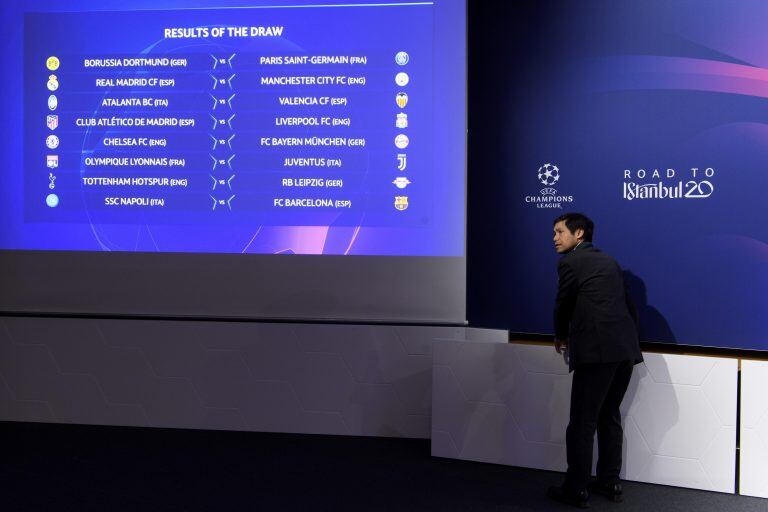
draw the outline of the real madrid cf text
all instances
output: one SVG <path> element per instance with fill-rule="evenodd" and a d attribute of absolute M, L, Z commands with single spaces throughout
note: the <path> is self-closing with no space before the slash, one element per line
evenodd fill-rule
<path fill-rule="evenodd" d="M 424 228 L 435 210 L 433 152 L 431 47 L 408 48 L 421 34 L 379 33 L 378 25 L 368 18 L 364 30 L 377 30 L 375 39 L 328 44 L 341 36 L 295 20 L 312 13 L 318 27 L 326 27 L 321 20 L 343 15 L 331 10 L 263 12 L 215 9 L 203 12 L 165 13 L 160 18 L 138 13 L 72 13 L 70 21 L 83 17 L 82 26 L 100 32 L 100 44 L 80 45 L 59 53 L 57 32 L 32 28 L 38 46 L 47 54 L 45 60 L 25 63 L 35 102 L 25 103 L 31 129 L 24 134 L 30 165 L 25 164 L 30 202 L 35 204 L 35 222 L 88 222 L 163 224 L 311 226 L 360 226 L 363 220 L 377 226 Z M 408 14 L 431 19 L 431 14 L 413 9 Z M 119 32 L 119 44 L 108 37 Z M 201 23 L 181 23 L 194 17 Z M 40 208 L 40 193 L 47 200 Z M 112 26 L 111 34 L 100 27 Z"/>

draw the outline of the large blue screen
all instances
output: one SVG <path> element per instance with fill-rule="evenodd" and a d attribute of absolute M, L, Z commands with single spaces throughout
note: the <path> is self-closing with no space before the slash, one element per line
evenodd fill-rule
<path fill-rule="evenodd" d="M 85 1 L 71 2 L 35 1 L 3 9 L 3 97 L 16 99 L 6 105 L 0 143 L 3 179 L 0 189 L 0 249 L 223 253 L 460 256 L 464 254 L 465 66 L 463 2 L 360 3 L 337 5 L 315 2 L 160 2 Z"/>

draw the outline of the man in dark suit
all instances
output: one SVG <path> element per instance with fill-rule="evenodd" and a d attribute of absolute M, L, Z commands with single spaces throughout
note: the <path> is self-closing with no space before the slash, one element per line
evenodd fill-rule
<path fill-rule="evenodd" d="M 614 501 L 622 501 L 622 492 L 619 477 L 622 461 L 623 433 L 619 408 L 629 383 L 634 365 L 642 361 L 638 338 L 636 312 L 625 289 L 621 268 L 615 260 L 592 245 L 594 223 L 582 214 L 572 213 L 559 216 L 554 223 L 554 240 L 556 252 L 563 255 L 558 266 L 558 290 L 554 313 L 556 350 L 560 354 L 565 348 L 569 361 L 569 368 L 573 373 L 569 424 L 566 433 L 567 457 L 568 468 L 564 484 L 560 487 L 551 487 L 547 493 L 553 499 L 585 509 L 591 491 L 605 496 Z M 590 483 L 594 435 L 596 431 L 598 439 L 597 481 Z"/>

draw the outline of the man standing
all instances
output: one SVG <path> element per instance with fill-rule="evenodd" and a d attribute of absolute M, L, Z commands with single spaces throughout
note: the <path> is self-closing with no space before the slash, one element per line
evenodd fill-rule
<path fill-rule="evenodd" d="M 566 349 L 569 361 L 569 368 L 573 373 L 569 423 L 566 433 L 568 467 L 564 485 L 548 489 L 548 496 L 558 501 L 586 509 L 589 491 L 603 495 L 614 501 L 621 501 L 623 492 L 618 478 L 622 462 L 623 433 L 619 408 L 629 383 L 634 365 L 642 361 L 638 338 L 636 312 L 625 290 L 622 271 L 616 260 L 592 246 L 594 223 L 581 213 L 568 213 L 554 220 L 554 240 L 556 252 L 563 255 L 558 266 L 558 290 L 554 312 L 555 332 L 555 348 L 559 354 Z M 598 439 L 597 481 L 590 484 L 594 436 L 596 431 Z"/>

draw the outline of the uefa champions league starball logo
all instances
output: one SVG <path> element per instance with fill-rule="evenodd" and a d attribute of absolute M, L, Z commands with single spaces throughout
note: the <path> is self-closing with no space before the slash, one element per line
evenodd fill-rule
<path fill-rule="evenodd" d="M 564 204 L 572 203 L 574 199 L 572 195 L 565 195 L 552 187 L 560 181 L 560 170 L 558 166 L 551 163 L 545 163 L 538 168 L 537 173 L 537 179 L 545 187 L 539 191 L 538 195 L 526 195 L 524 199 L 526 203 L 537 208 L 550 209 L 562 209 Z"/>
<path fill-rule="evenodd" d="M 560 177 L 559 169 L 555 164 L 546 163 L 539 168 L 537 173 L 538 179 L 542 184 L 546 186 L 550 186 L 554 185 L 558 181 Z"/>

